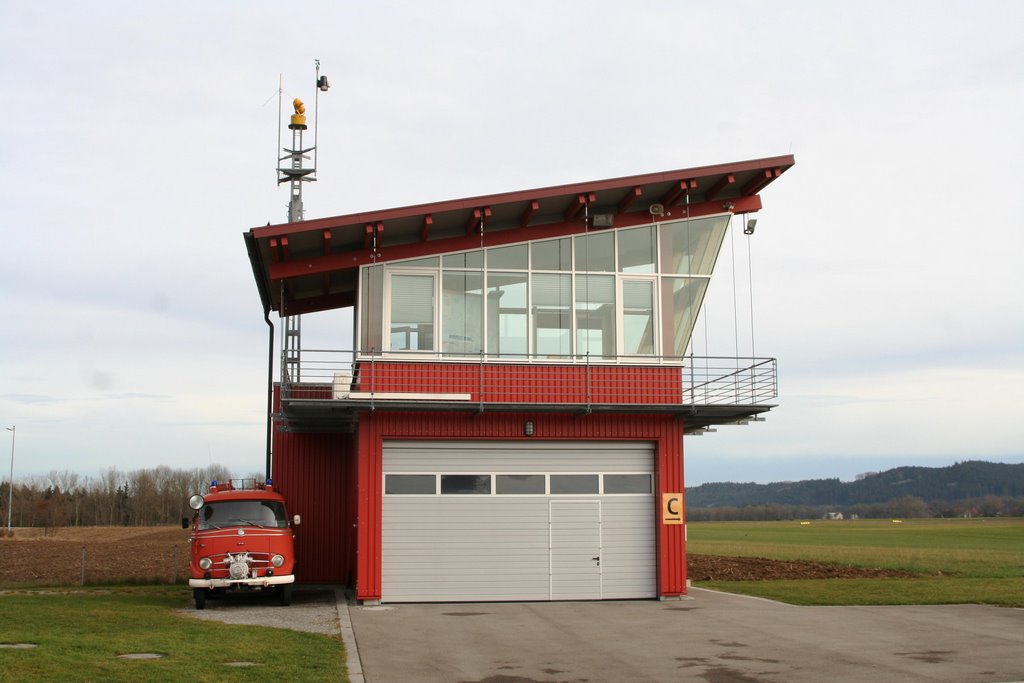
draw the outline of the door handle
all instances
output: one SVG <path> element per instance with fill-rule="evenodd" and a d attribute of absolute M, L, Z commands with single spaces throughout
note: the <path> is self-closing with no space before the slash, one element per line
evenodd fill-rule
<path fill-rule="evenodd" d="M 599 564 L 597 565 L 600 566 L 600 556 L 596 556 L 591 558 L 595 561 Z"/>

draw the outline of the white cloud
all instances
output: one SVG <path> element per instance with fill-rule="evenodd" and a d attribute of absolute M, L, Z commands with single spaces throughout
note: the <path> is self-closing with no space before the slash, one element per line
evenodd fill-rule
<path fill-rule="evenodd" d="M 1024 255 L 1023 135 L 1017 120 L 1024 105 L 1024 48 L 1018 36 L 1024 8 L 1017 2 L 824 4 L 806 3 L 691 5 L 665 1 L 540 3 L 180 3 L 166 7 L 124 2 L 5 6 L 0 24 L 0 147 L 0 295 L 0 422 L 18 425 L 19 472 L 224 462 L 245 473 L 262 467 L 266 330 L 240 234 L 251 226 L 285 220 L 286 189 L 274 185 L 278 73 L 287 96 L 313 100 L 312 63 L 318 57 L 333 86 L 321 99 L 319 181 L 305 193 L 310 217 L 793 152 L 798 164 L 768 190 L 752 248 L 754 323 L 751 333 L 745 239 L 736 242 L 738 312 L 734 312 L 730 252 L 726 252 L 697 333 L 711 353 L 756 353 L 779 357 L 780 405 L 765 422 L 688 441 L 691 475 L 705 453 L 720 463 L 705 479 L 750 458 L 846 468 L 860 458 L 1012 457 L 1022 435 L 1009 411 L 1024 368 Z M 351 326 L 330 315 L 311 323 L 312 337 L 347 346 Z"/>

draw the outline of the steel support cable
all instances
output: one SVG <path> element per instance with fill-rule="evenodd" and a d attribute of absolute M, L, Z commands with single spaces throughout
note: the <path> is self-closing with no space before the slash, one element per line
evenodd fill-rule
<path fill-rule="evenodd" d="M 735 238 L 731 215 L 729 221 L 727 228 L 730 236 L 730 246 L 732 289 L 733 309 L 734 329 L 734 353 L 737 364 L 739 360 L 738 345 L 738 299 L 736 279 L 735 246 Z"/>
<path fill-rule="evenodd" d="M 734 337 L 734 369 L 738 371 L 740 363 L 738 349 L 738 298 L 736 280 L 735 247 L 735 235 L 732 223 L 733 214 L 731 214 L 728 221 L 727 228 L 730 238 L 730 249 L 733 305 Z M 738 374 L 734 376 L 734 387 L 735 397 L 738 402 L 739 395 L 739 383 Z"/>
<path fill-rule="evenodd" d="M 480 290 L 481 294 L 480 311 L 480 323 L 481 327 L 479 345 L 479 358 L 482 366 L 488 349 L 489 336 L 488 331 L 488 323 L 490 312 L 488 309 L 488 279 L 485 264 L 484 231 L 481 223 L 479 254 L 480 266 Z"/>
<path fill-rule="evenodd" d="M 481 214 L 479 226 L 479 236 L 481 271 L 481 280 L 482 304 L 484 307 L 482 323 L 483 331 L 480 348 L 478 365 L 479 403 L 479 412 L 483 414 L 483 406 L 485 394 L 485 385 L 484 358 L 485 348 L 483 344 L 487 326 L 486 321 L 487 312 L 486 309 L 487 295 L 485 277 L 485 241 L 484 237 L 485 229 L 485 221 L 486 211 L 481 209 Z M 465 325 L 466 316 L 464 315 L 463 320 Z"/>
<path fill-rule="evenodd" d="M 590 274 L 592 266 L 590 256 L 591 240 L 589 236 L 589 201 L 584 202 L 584 225 L 586 261 L 588 270 L 585 279 L 585 307 L 588 325 L 590 324 L 590 316 L 591 306 L 589 293 L 590 287 Z M 591 336 L 587 327 L 586 342 L 586 354 L 585 358 L 586 366 L 585 372 L 586 376 L 586 399 L 588 415 L 591 409 L 590 364 L 590 344 Z M 570 320 L 570 336 L 574 325 L 578 327 L 578 320 L 573 320 L 577 317 L 573 314 Z M 570 310 L 575 308 L 575 302 L 570 302 Z M 572 346 L 572 339 L 570 339 L 570 350 Z M 577 338 L 579 333 L 577 328 Z"/>
<path fill-rule="evenodd" d="M 695 403 L 694 355 L 693 332 L 696 327 L 696 318 L 693 311 L 692 268 L 692 253 L 690 203 L 690 194 L 686 191 L 685 198 L 685 213 L 687 244 L 687 273 L 686 286 L 688 302 L 687 319 L 685 323 L 690 329 L 688 342 L 690 351 L 691 404 Z M 707 318 L 705 314 L 705 331 L 707 328 Z M 684 357 L 687 350 L 684 347 L 683 353 Z M 690 319 L 694 321 L 690 326 Z"/>
<path fill-rule="evenodd" d="M 369 342 L 374 334 L 374 323 L 372 316 L 374 308 L 373 304 L 374 298 L 374 280 L 379 267 L 382 283 L 382 299 L 380 329 L 381 343 L 383 347 L 383 336 L 385 332 L 383 325 L 384 317 L 384 307 L 385 303 L 383 300 L 385 287 L 383 267 L 377 265 L 378 245 L 376 224 L 371 229 L 371 265 L 366 269 L 367 279 L 366 319 L 368 328 L 363 336 Z M 371 410 L 375 409 L 376 357 L 378 351 L 371 342 L 369 346 L 371 363 L 370 382 Z"/>
<path fill-rule="evenodd" d="M 748 267 L 749 300 L 750 306 L 750 322 L 751 344 L 751 359 L 756 358 L 755 345 L 754 324 L 753 281 L 752 272 L 751 239 L 752 235 L 747 235 Z"/>
<path fill-rule="evenodd" d="M 585 280 L 584 290 L 585 305 L 588 318 L 589 316 L 591 303 L 589 294 L 590 286 L 590 275 L 592 266 L 590 257 L 591 249 L 591 241 L 589 235 L 589 202 L 585 202 L 584 207 L 584 234 L 587 272 L 584 276 Z M 590 347 L 590 334 L 586 333 L 586 360 L 589 365 Z M 574 321 L 570 321 L 570 330 L 572 329 Z M 578 321 L 574 322 L 578 327 Z"/>

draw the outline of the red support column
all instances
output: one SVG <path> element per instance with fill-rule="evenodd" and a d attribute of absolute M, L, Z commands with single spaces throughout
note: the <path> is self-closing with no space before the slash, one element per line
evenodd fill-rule
<path fill-rule="evenodd" d="M 365 413 L 360 416 L 358 425 L 357 470 L 358 481 L 357 538 L 356 559 L 357 563 L 356 586 L 356 599 L 364 601 L 377 601 L 381 600 L 382 540 L 382 440 L 378 423 L 373 414 Z"/>
<path fill-rule="evenodd" d="M 674 428 L 667 428 L 662 432 L 657 445 L 657 486 L 655 502 L 658 508 L 655 522 L 658 526 L 658 597 L 676 597 L 686 594 L 686 567 L 685 524 L 664 524 L 662 507 L 664 494 L 684 494 L 683 467 L 683 426 L 681 420 L 673 423 Z"/>

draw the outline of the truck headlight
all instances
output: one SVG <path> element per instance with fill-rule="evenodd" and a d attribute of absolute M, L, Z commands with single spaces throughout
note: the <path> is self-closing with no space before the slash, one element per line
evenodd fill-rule
<path fill-rule="evenodd" d="M 276 554 L 271 559 L 271 564 L 275 567 L 280 567 L 284 565 L 285 559 L 282 555 Z"/>
<path fill-rule="evenodd" d="M 199 560 L 198 564 L 201 569 L 205 570 L 209 569 L 212 565 L 212 561 L 207 557 L 203 557 Z"/>

